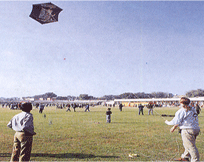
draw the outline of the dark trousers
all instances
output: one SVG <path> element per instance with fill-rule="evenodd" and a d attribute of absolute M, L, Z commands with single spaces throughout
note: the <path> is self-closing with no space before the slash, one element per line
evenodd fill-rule
<path fill-rule="evenodd" d="M 142 115 L 144 115 L 143 112 L 143 108 L 140 109 L 139 107 L 139 116 L 141 111 Z"/>

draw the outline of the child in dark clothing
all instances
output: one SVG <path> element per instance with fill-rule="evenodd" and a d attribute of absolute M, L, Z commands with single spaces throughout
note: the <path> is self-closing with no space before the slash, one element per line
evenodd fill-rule
<path fill-rule="evenodd" d="M 111 117 L 112 111 L 111 113 L 111 108 L 107 108 L 109 109 L 106 111 L 106 119 L 107 123 L 111 123 Z"/>

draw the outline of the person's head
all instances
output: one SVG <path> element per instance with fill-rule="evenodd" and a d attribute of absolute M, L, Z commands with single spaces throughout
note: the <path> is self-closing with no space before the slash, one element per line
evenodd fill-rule
<path fill-rule="evenodd" d="M 190 99 L 186 97 L 182 97 L 180 100 L 180 103 L 184 105 L 182 106 L 185 107 L 189 105 L 190 103 Z"/>
<path fill-rule="evenodd" d="M 109 112 L 111 109 L 112 108 L 108 108 Z"/>
<path fill-rule="evenodd" d="M 30 112 L 32 109 L 32 104 L 30 103 L 23 103 L 21 106 L 21 110 L 25 112 Z"/>
<path fill-rule="evenodd" d="M 153 102 L 151 101 L 148 103 L 151 105 L 153 105 Z"/>

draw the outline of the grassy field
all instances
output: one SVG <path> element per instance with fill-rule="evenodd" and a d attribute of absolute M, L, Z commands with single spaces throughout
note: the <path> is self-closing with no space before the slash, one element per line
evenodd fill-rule
<path fill-rule="evenodd" d="M 176 130 L 174 133 L 170 133 L 171 126 L 167 126 L 164 122 L 166 119 L 171 121 L 172 117 L 161 117 L 160 114 L 169 114 L 173 115 L 179 108 L 154 108 L 154 116 L 148 114 L 147 109 L 144 109 L 144 116 L 138 114 L 138 108 L 123 108 L 122 113 L 116 108 L 112 108 L 112 122 L 109 124 L 106 123 L 106 114 L 105 116 L 106 107 L 90 107 L 91 112 L 84 112 L 84 109 L 76 109 L 77 112 L 68 112 L 64 109 L 55 109 L 55 107 L 46 107 L 43 114 L 39 114 L 37 109 L 33 109 L 32 112 L 34 119 L 35 130 L 37 134 L 34 138 L 31 157 L 31 161 L 171 161 L 176 157 L 180 157 L 180 154 L 184 151 L 180 134 Z M 1 143 L 0 156 L 0 161 L 9 161 L 12 150 L 14 131 L 6 126 L 9 121 L 13 116 L 22 111 L 18 110 L 11 110 L 4 108 L 0 108 L 0 128 L 1 126 L 0 139 Z M 204 160 L 203 136 L 201 133 L 197 139 L 197 145 L 200 155 L 200 160 Z M 199 121 L 202 133 L 204 129 L 204 121 L 203 112 L 200 113 Z M 137 154 L 140 156 L 133 158 L 128 157 L 129 153 Z M 43 117 L 45 113 L 47 117 Z"/>

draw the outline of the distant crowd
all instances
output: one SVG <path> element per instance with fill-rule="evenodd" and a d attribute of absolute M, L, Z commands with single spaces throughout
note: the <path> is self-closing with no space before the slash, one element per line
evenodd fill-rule
<path fill-rule="evenodd" d="M 56 107 L 56 109 L 65 109 L 70 107 L 74 109 L 77 108 L 83 108 L 87 107 L 87 105 L 94 107 L 96 105 L 92 104 L 84 104 L 70 103 L 72 104 L 68 103 L 69 104 L 65 103 L 67 104 L 63 103 L 55 103 L 57 104 L 53 103 L 32 103 L 32 106 L 36 108 L 37 109 L 41 106 L 39 105 L 43 105 L 45 107 Z M 18 102 L 10 103 L 6 102 L 4 103 L 0 103 L 1 107 L 4 108 L 8 108 L 12 110 L 20 110 L 21 103 L 16 103 Z"/>

